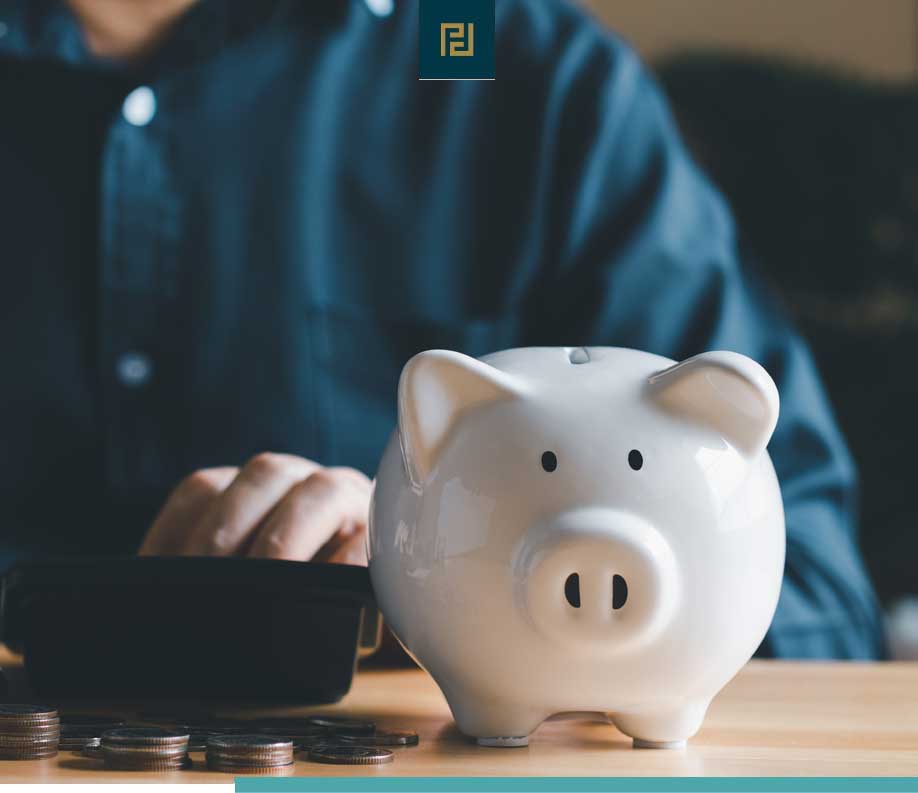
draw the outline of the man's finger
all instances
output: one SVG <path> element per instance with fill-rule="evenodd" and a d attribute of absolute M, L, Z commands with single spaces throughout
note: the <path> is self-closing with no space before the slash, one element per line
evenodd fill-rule
<path fill-rule="evenodd" d="M 367 551 L 367 526 L 357 526 L 355 531 L 346 534 L 340 531 L 314 556 L 312 560 L 319 562 L 367 566 L 368 562 Z"/>
<path fill-rule="evenodd" d="M 318 464 L 292 455 L 261 453 L 247 463 L 228 487 L 210 506 L 194 527 L 184 553 L 199 555 L 231 555 L 238 552 L 246 543 L 252 530 L 261 523 L 271 510 L 297 482 L 301 481 L 319 468 Z"/>
<path fill-rule="evenodd" d="M 184 479 L 172 492 L 145 537 L 138 553 L 142 555 L 169 555 L 179 553 L 188 539 L 188 532 L 201 518 L 215 498 L 228 487 L 238 473 L 238 467 L 218 467 L 196 471 Z"/>
<path fill-rule="evenodd" d="M 372 481 L 364 474 L 360 471 L 351 467 L 337 466 L 333 466 L 326 469 L 332 473 L 341 475 L 350 479 L 359 486 L 368 488 L 372 486 Z"/>
<path fill-rule="evenodd" d="M 258 531 L 248 551 L 249 556 L 303 560 L 310 560 L 341 529 L 352 527 L 355 532 L 366 526 L 370 488 L 354 481 L 349 477 L 343 477 L 325 469 L 320 469 L 293 487 Z"/>

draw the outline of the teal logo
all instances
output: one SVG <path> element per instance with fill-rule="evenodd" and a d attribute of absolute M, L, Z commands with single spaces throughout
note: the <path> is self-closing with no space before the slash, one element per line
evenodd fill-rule
<path fill-rule="evenodd" d="M 466 79 L 495 79 L 495 0 L 419 0 L 419 79 L 461 80 Z"/>

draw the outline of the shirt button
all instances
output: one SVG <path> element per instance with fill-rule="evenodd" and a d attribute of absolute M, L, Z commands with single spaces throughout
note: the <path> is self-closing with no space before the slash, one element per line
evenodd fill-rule
<path fill-rule="evenodd" d="M 152 375 L 153 367 L 151 359 L 143 353 L 137 352 L 129 352 L 124 354 L 118 359 L 116 368 L 118 379 L 123 385 L 133 388 L 141 387 L 149 381 Z"/>
<path fill-rule="evenodd" d="M 365 0 L 368 9 L 375 15 L 379 17 L 386 17 L 392 14 L 394 7 L 394 0 Z"/>
<path fill-rule="evenodd" d="M 140 86 L 127 95 L 122 106 L 122 114 L 126 121 L 135 126 L 145 126 L 152 120 L 156 112 L 156 98 L 152 89 L 147 86 Z"/>

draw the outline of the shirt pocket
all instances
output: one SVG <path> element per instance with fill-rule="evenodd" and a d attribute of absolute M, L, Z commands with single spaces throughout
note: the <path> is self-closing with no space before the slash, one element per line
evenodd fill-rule
<path fill-rule="evenodd" d="M 386 443 L 396 424 L 398 379 L 403 365 L 416 353 L 430 349 L 453 349 L 475 357 L 512 346 L 519 335 L 520 320 L 516 314 L 487 317 L 464 317 L 446 320 L 417 314 L 383 314 L 359 306 L 326 303 L 310 306 L 308 310 L 312 348 L 316 417 L 324 464 L 353 466 L 373 476 Z"/>

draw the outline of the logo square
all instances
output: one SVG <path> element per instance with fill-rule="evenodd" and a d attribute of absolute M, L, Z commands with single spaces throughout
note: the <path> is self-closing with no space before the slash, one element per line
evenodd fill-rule
<path fill-rule="evenodd" d="M 419 79 L 495 79 L 494 37 L 495 33 L 495 0 L 419 0 Z"/>

